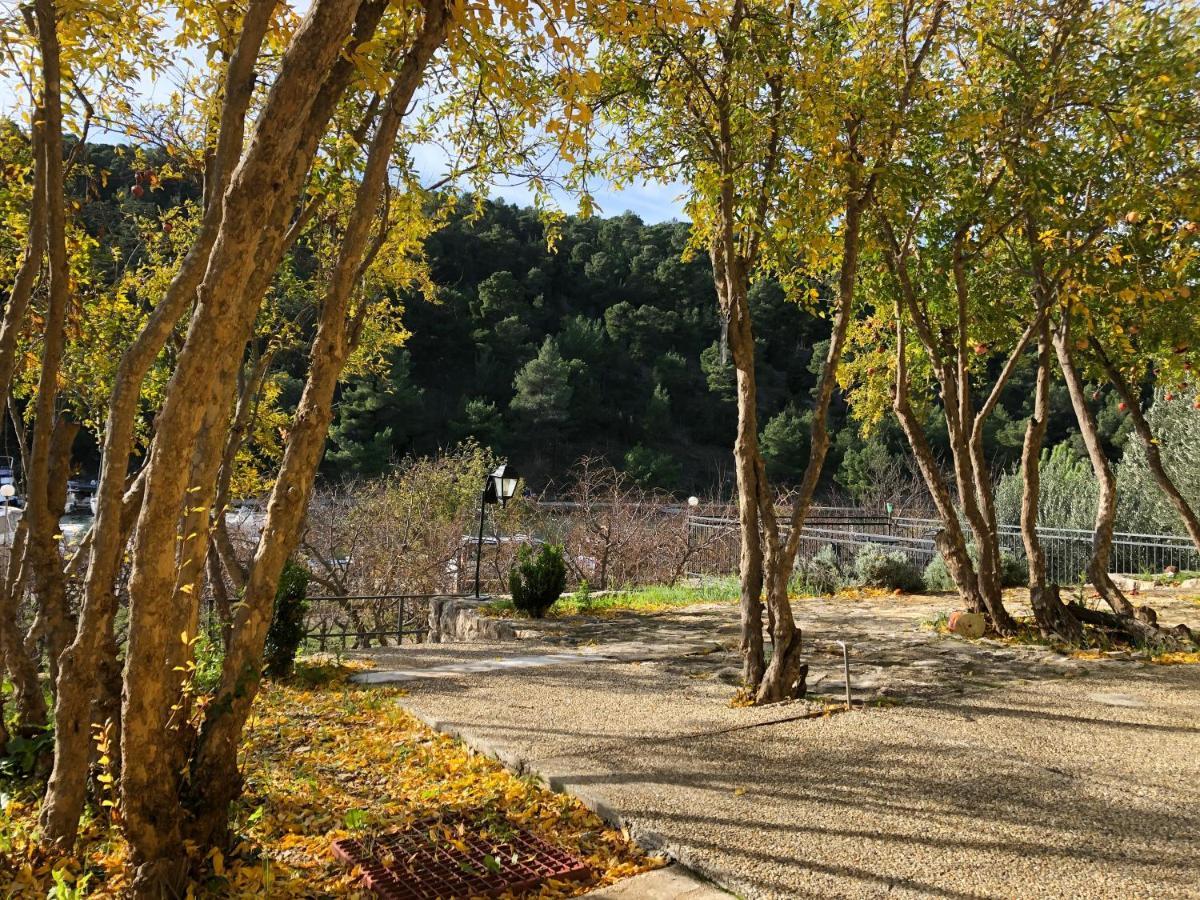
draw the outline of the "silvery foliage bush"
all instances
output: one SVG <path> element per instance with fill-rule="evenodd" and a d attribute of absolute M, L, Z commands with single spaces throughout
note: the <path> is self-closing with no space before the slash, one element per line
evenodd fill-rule
<path fill-rule="evenodd" d="M 1164 466 L 1177 487 L 1193 508 L 1200 506 L 1200 410 L 1193 409 L 1191 397 L 1175 397 L 1168 402 L 1164 392 L 1160 392 L 1146 414 L 1151 430 L 1157 440 Z M 1154 481 L 1147 465 L 1145 445 L 1135 434 L 1128 442 L 1122 459 L 1117 467 L 1118 487 L 1118 519 L 1121 530 L 1147 533 L 1182 532 L 1182 525 L 1176 512 Z"/>
<path fill-rule="evenodd" d="M 909 556 L 901 551 L 888 551 L 875 547 L 863 547 L 855 558 L 855 572 L 858 582 L 864 586 L 911 592 L 920 591 L 924 585 L 921 572 Z"/>
<path fill-rule="evenodd" d="M 825 545 L 814 555 L 806 559 L 802 558 L 797 561 L 791 587 L 796 593 L 819 595 L 829 595 L 834 593 L 844 584 L 844 576 L 833 545 Z"/>
<path fill-rule="evenodd" d="M 1026 586 L 1028 580 L 1028 570 L 1026 561 L 1023 555 L 1017 555 L 1006 549 L 1001 548 L 1001 584 L 1005 588 Z M 927 590 L 939 592 L 956 590 L 956 587 L 940 554 L 934 557 L 924 570 L 923 579 Z M 978 549 L 972 544 L 967 547 L 972 562 L 978 565 Z"/>

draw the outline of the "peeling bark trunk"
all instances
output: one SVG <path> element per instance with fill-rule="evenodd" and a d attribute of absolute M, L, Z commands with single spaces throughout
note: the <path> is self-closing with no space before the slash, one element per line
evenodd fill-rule
<path fill-rule="evenodd" d="M 242 30 L 227 69 L 218 136 L 205 185 L 207 204 L 197 239 L 187 253 L 177 273 L 143 329 L 123 355 L 116 374 L 106 423 L 91 552 L 75 640 L 63 655 L 55 718 L 55 762 L 41 811 L 44 841 L 66 849 L 73 844 L 86 793 L 87 762 L 92 752 L 92 725 L 105 723 L 93 716 L 93 701 L 100 701 L 94 709 L 110 708 L 113 671 L 116 661 L 113 621 L 117 607 L 116 584 L 131 525 L 122 521 L 128 468 L 142 383 L 178 320 L 194 300 L 222 220 L 225 187 L 242 148 L 245 119 L 255 84 L 255 62 L 278 0 L 251 0 L 242 22 Z"/>
<path fill-rule="evenodd" d="M 1122 629 L 1138 643 L 1157 645 L 1170 644 L 1177 639 L 1158 625 L 1156 611 L 1148 606 L 1134 607 L 1112 580 L 1108 572 L 1117 510 L 1117 483 L 1101 444 L 1095 418 L 1086 401 L 1083 381 L 1074 362 L 1071 349 L 1070 322 L 1071 311 L 1069 307 L 1063 313 L 1063 326 L 1054 332 L 1053 343 L 1076 416 L 1077 422 L 1099 486 L 1099 492 L 1091 558 L 1088 563 L 1087 572 L 1093 586 L 1123 622 Z M 1089 620 L 1078 613 L 1077 605 L 1070 607 L 1080 619 Z"/>
<path fill-rule="evenodd" d="M 822 472 L 830 444 L 828 414 L 837 382 L 837 375 L 852 317 L 859 255 L 862 206 L 862 187 L 852 178 L 846 203 L 841 264 L 839 274 L 837 310 L 833 320 L 829 346 L 823 361 L 812 414 L 810 456 L 793 501 L 788 524 L 787 540 L 780 547 L 778 538 L 772 538 L 767 559 L 767 600 L 772 626 L 773 655 L 756 699 L 762 703 L 803 696 L 806 690 L 807 665 L 801 659 L 802 632 L 795 624 L 786 588 L 793 571 L 806 518 Z M 771 521 L 769 535 L 779 535 L 774 520 L 772 498 L 768 497 L 764 516 Z M 765 480 L 765 469 L 759 457 L 759 465 Z"/>
<path fill-rule="evenodd" d="M 68 600 L 66 579 L 60 547 L 58 512 L 65 508 L 72 447 L 80 425 L 59 416 L 50 439 L 48 480 L 44 514 L 37 516 L 36 525 L 31 525 L 29 538 L 30 578 L 33 594 L 37 599 L 38 615 L 42 622 L 42 630 L 52 690 L 56 690 L 60 655 L 73 636 L 75 627 Z"/>
<path fill-rule="evenodd" d="M 60 50 L 56 28 L 57 9 L 52 0 L 37 0 L 34 9 L 42 64 L 43 152 L 43 195 L 48 271 L 48 300 L 44 326 L 41 370 L 34 405 L 34 424 L 30 456 L 26 460 L 27 504 L 22 520 L 27 530 L 23 567 L 28 567 L 38 606 L 37 618 L 44 628 L 51 656 L 63 635 L 67 611 L 62 566 L 55 538 L 58 516 L 51 503 L 60 492 L 52 489 L 53 445 L 56 432 L 56 405 L 58 394 L 58 377 L 64 350 L 69 280 L 66 233 L 62 123 Z M 74 431 L 58 432 L 60 439 L 73 438 Z M 13 603 L 20 596 L 19 592 L 11 596 Z"/>
<path fill-rule="evenodd" d="M 37 278 L 45 255 L 47 219 L 44 132 L 45 110 L 40 106 L 35 110 L 31 126 L 32 174 L 32 194 L 29 219 L 29 234 L 24 256 L 13 283 L 0 325 L 0 394 L 9 403 L 12 376 L 15 365 L 18 334 L 24 323 Z M 0 598 L 0 669 L 6 668 L 13 682 L 17 732 L 29 732 L 45 723 L 47 712 L 38 679 L 37 667 L 26 652 L 21 636 L 20 605 L 24 584 L 17 574 L 22 568 L 21 550 L 14 534 L 10 544 L 8 570 L 5 575 L 3 592 Z M 0 723 L 0 738 L 7 743 L 8 733 Z M 18 526 L 17 532 L 24 535 L 24 527 Z"/>
<path fill-rule="evenodd" d="M 35 109 L 31 125 L 32 171 L 33 193 L 29 218 L 29 234 L 24 256 L 13 283 L 0 325 L 0 397 L 8 399 L 15 365 L 18 334 L 24 323 L 37 277 L 41 269 L 46 247 L 46 210 L 44 129 L 45 111 L 40 105 Z"/>
<path fill-rule="evenodd" d="M 1200 551 L 1200 517 L 1182 494 L 1164 466 L 1159 446 L 1155 439 L 1151 428 L 1142 410 L 1140 395 L 1136 396 L 1117 366 L 1110 359 L 1095 336 L 1089 336 L 1089 342 L 1104 371 L 1123 401 L 1146 452 L 1147 465 L 1156 483 L 1176 510 L 1196 548 Z"/>
<path fill-rule="evenodd" d="M 900 299 L 897 303 L 897 376 L 893 406 L 944 525 L 935 541 L 955 585 L 972 610 L 984 614 L 995 629 L 1006 634 L 1016 627 L 1004 606 L 1000 590 L 998 537 L 994 509 L 990 501 L 991 481 L 982 452 L 982 426 L 1003 384 L 995 385 L 988 401 L 978 414 L 974 413 L 970 397 L 971 388 L 966 360 L 966 284 L 959 251 L 955 251 L 955 278 L 958 301 L 957 338 L 952 349 L 937 339 L 907 270 L 907 249 L 902 247 L 886 219 L 880 222 L 892 248 L 887 262 L 900 287 Z M 911 407 L 903 316 L 906 310 L 941 386 L 943 412 L 950 442 L 952 462 L 959 503 L 979 549 L 979 565 L 971 560 L 959 516 L 920 423 Z M 1018 344 L 1005 368 L 1008 373 L 1024 344 Z M 956 358 L 953 367 L 947 359 L 952 354 Z"/>
<path fill-rule="evenodd" d="M 897 320 L 897 361 L 895 387 L 893 397 L 893 409 L 912 450 L 920 471 L 937 509 L 944 527 L 935 534 L 935 545 L 943 560 L 952 579 L 973 612 L 986 613 L 987 608 L 979 586 L 976 573 L 967 549 L 967 543 L 949 490 L 938 467 L 923 429 L 911 406 L 909 377 L 906 358 L 907 344 L 902 312 L 898 304 L 896 312 Z"/>
<path fill-rule="evenodd" d="M 269 499 L 264 527 L 248 575 L 243 602 L 237 611 L 216 697 L 208 708 L 192 770 L 191 785 L 203 785 L 203 791 L 188 799 L 193 818 L 190 836 L 203 847 L 221 840 L 226 833 L 229 803 L 241 792 L 241 778 L 236 765 L 236 749 L 260 682 L 264 643 L 272 614 L 273 599 L 284 564 L 299 543 L 306 509 L 332 417 L 332 401 L 339 377 L 359 332 L 358 321 L 347 321 L 355 287 L 373 253 L 367 249 L 371 223 L 385 190 L 388 163 L 404 116 L 434 52 L 444 43 L 449 25 L 449 8 L 439 2 L 428 5 L 421 33 L 407 53 L 389 93 L 373 139 L 348 228 L 324 298 L 318 328 L 310 354 L 310 371 L 289 437 L 281 469 Z"/>
<path fill-rule="evenodd" d="M 746 286 L 739 275 L 730 273 L 725 254 L 714 250 L 712 256 L 719 300 L 728 324 L 726 331 L 736 376 L 738 420 L 734 449 L 735 472 L 737 485 L 740 539 L 739 576 L 740 586 L 742 679 L 748 689 L 757 691 L 766 669 L 763 636 L 763 604 L 764 568 L 758 497 L 759 490 L 758 473 L 754 460 L 758 453 L 756 394 L 753 335 L 745 296 Z"/>
<path fill-rule="evenodd" d="M 14 534 L 10 550 L 10 562 L 3 593 L 4 602 L 0 607 L 0 650 L 13 685 L 16 711 L 16 734 L 28 736 L 44 726 L 47 720 L 47 709 L 39 677 L 38 667 L 34 658 L 28 651 L 24 640 L 19 613 L 19 602 L 24 592 L 27 570 L 25 559 L 28 532 L 23 517 Z"/>
<path fill-rule="evenodd" d="M 210 573 L 215 599 L 221 600 L 223 630 L 227 632 L 231 619 L 225 613 L 229 606 L 221 573 L 222 566 L 238 592 L 245 589 L 246 572 L 237 556 L 227 528 L 225 515 L 231 498 L 230 490 L 237 456 L 243 445 L 256 409 L 259 396 L 274 355 L 274 350 L 268 350 L 259 356 L 239 380 L 238 396 L 231 427 L 220 463 L 210 525 L 211 540 L 216 553 L 210 557 L 217 562 Z"/>
<path fill-rule="evenodd" d="M 1022 538 L 1027 557 L 1030 599 L 1036 622 L 1044 638 L 1056 637 L 1073 646 L 1084 643 L 1083 626 L 1060 599 L 1057 585 L 1048 585 L 1046 578 L 1046 555 L 1037 532 L 1040 491 L 1040 457 L 1048 422 L 1052 348 L 1048 318 L 1039 328 L 1038 349 L 1038 364 L 1033 413 L 1027 425 L 1021 459 L 1022 484 L 1021 521 Z"/>
<path fill-rule="evenodd" d="M 226 397 L 260 298 L 247 298 L 244 289 L 261 266 L 274 270 L 279 260 L 275 253 L 299 194 L 300 182 L 311 161 L 303 142 L 314 118 L 333 106 L 345 86 L 331 83 L 334 66 L 347 47 L 359 0 L 316 0 L 291 41 L 247 149 L 226 190 L 220 228 L 210 254 L 186 340 L 157 417 L 156 436 L 146 467 L 146 494 L 133 540 L 133 563 L 129 582 L 130 616 L 122 709 L 123 756 L 136 752 L 140 765 L 124 767 L 121 785 L 122 812 L 137 871 L 134 896 L 154 897 L 181 884 L 183 872 L 183 825 L 179 803 L 178 735 L 171 730 L 172 708 L 180 694 L 179 676 L 165 662 L 179 655 L 180 634 L 193 618 L 194 597 L 179 593 L 180 580 L 196 573 L 178 573 L 175 558 L 181 517 L 196 484 L 189 484 L 193 469 L 188 458 L 180 459 L 180 448 L 194 447 L 214 398 Z M 328 114 L 317 124 L 323 130 Z"/>
<path fill-rule="evenodd" d="M 1070 309 L 1064 311 L 1064 325 L 1054 333 L 1053 344 L 1080 430 L 1099 488 L 1091 558 L 1087 566 L 1087 574 L 1093 585 L 1118 615 L 1133 617 L 1137 611 L 1112 581 L 1108 573 L 1117 509 L 1117 488 L 1115 476 L 1101 445 L 1095 418 L 1087 403 L 1083 381 L 1075 364 L 1070 346 Z"/>

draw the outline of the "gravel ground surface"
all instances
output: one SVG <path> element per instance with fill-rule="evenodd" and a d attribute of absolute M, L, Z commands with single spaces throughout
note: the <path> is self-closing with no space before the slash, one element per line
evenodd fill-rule
<path fill-rule="evenodd" d="M 847 639 L 855 649 L 856 694 L 869 704 L 850 713 L 810 717 L 822 705 L 799 703 L 756 709 L 730 707 L 736 610 L 725 605 L 597 622 L 562 622 L 557 633 L 511 644 L 417 646 L 377 653 L 377 665 L 409 669 L 620 640 L 651 644 L 657 631 L 672 642 L 673 653 L 637 662 L 600 660 L 410 681 L 405 703 L 413 712 L 621 818 L 644 843 L 666 847 L 686 864 L 741 895 L 760 897 L 1200 897 L 1200 666 L 1156 666 L 1126 658 L 1078 660 L 1036 649 L 940 637 L 919 623 L 947 609 L 945 598 L 801 601 L 797 611 L 813 642 L 813 679 L 839 697 L 840 658 L 827 651 L 832 640 Z M 1154 598 L 1165 621 L 1198 618 L 1194 603 Z"/>

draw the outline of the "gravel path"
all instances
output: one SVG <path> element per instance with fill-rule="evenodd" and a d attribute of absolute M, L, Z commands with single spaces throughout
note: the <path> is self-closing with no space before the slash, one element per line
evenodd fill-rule
<path fill-rule="evenodd" d="M 938 638 L 918 623 L 945 600 L 878 599 L 861 601 L 803 601 L 798 610 L 818 650 L 839 637 L 856 646 L 855 668 L 877 678 L 857 691 L 860 697 L 897 697 L 896 704 L 807 719 L 812 704 L 788 704 L 762 709 L 731 708 L 724 676 L 737 662 L 727 639 L 737 611 L 719 606 L 657 616 L 628 617 L 508 645 L 441 645 L 381 653 L 378 665 L 411 669 L 561 648 L 565 642 L 601 646 L 609 639 L 650 641 L 657 628 L 674 640 L 691 635 L 677 655 L 637 662 L 601 659 L 410 681 L 405 705 L 413 712 L 622 819 L 643 842 L 668 848 L 686 864 L 737 893 L 757 897 L 1200 897 L 1200 666 L 1154 666 L 1131 660 L 1073 660 L 1039 650 Z M 822 688 L 840 671 L 840 658 L 818 651 L 812 669 Z"/>

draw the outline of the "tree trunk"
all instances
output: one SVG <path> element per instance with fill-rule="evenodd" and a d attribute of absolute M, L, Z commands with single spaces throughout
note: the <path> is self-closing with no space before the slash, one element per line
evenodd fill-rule
<path fill-rule="evenodd" d="M 893 399 L 893 409 L 912 450 L 919 469 L 937 509 L 943 526 L 935 537 L 935 544 L 960 594 L 973 612 L 986 613 L 987 609 L 967 547 L 967 543 L 950 493 L 937 464 L 925 433 L 911 406 L 907 354 L 906 330 L 903 324 L 903 311 L 898 303 L 896 312 L 897 318 L 896 378 Z"/>
<path fill-rule="evenodd" d="M 1063 326 L 1054 332 L 1053 343 L 1085 446 L 1098 484 L 1099 493 L 1093 537 L 1092 554 L 1087 566 L 1087 574 L 1096 590 L 1110 605 L 1116 614 L 1133 618 L 1136 614 L 1134 607 L 1112 581 L 1108 573 L 1117 509 L 1117 490 L 1116 479 L 1100 441 L 1095 418 L 1086 400 L 1084 383 L 1074 362 L 1070 345 L 1070 308 L 1064 312 Z"/>
<path fill-rule="evenodd" d="M 957 338 L 951 343 L 937 337 L 907 269 L 907 250 L 901 246 L 887 220 L 880 221 L 892 250 L 886 261 L 900 288 L 897 316 L 898 339 L 896 392 L 893 405 L 942 520 L 943 529 L 936 542 L 952 579 L 973 610 L 985 615 L 994 629 L 1006 634 L 1015 630 L 1015 623 L 1004 606 L 1001 591 L 999 543 L 990 475 L 982 447 L 982 427 L 1029 336 L 1024 336 L 1011 355 L 1002 376 L 979 413 L 974 413 L 967 356 L 967 285 L 962 250 L 956 237 L 954 256 L 954 275 L 957 304 Z M 902 319 L 906 309 L 942 389 L 942 402 L 959 502 L 980 554 L 978 564 L 972 563 L 958 515 L 919 421 L 912 411 Z"/>
<path fill-rule="evenodd" d="M 1089 336 L 1089 342 L 1103 369 L 1124 403 L 1146 452 L 1147 465 L 1156 483 L 1178 513 L 1196 548 L 1200 551 L 1200 517 L 1190 505 L 1166 470 L 1162 460 L 1160 449 L 1141 407 L 1141 396 L 1136 396 L 1117 366 L 1110 359 L 1095 336 Z"/>
<path fill-rule="evenodd" d="M 146 493 L 135 532 L 130 583 L 130 622 L 122 713 L 122 753 L 127 761 L 136 753 L 140 764 L 123 768 L 121 800 L 126 832 L 138 870 L 133 888 L 135 896 L 156 896 L 177 886 L 182 876 L 182 824 L 179 805 L 178 735 L 169 727 L 180 692 L 179 676 L 170 663 L 182 657 L 180 634 L 192 620 L 195 598 L 178 591 L 192 573 L 176 572 L 175 555 L 180 520 L 192 492 L 190 459 L 179 450 L 194 446 L 211 405 L 231 395 L 232 380 L 261 298 L 244 296 L 259 267 L 276 268 L 287 223 L 316 148 L 316 137 L 308 144 L 310 132 L 321 133 L 346 82 L 337 76 L 353 63 L 334 67 L 344 52 L 359 8 L 359 0 L 316 0 L 285 53 L 249 145 L 225 192 L 224 212 L 202 282 L 188 335 L 157 418 L 155 439 L 146 467 Z"/>
<path fill-rule="evenodd" d="M 289 437 L 282 465 L 268 503 L 266 519 L 248 575 L 242 604 L 238 607 L 222 669 L 221 684 L 205 718 L 190 783 L 204 788 L 188 799 L 193 818 L 190 837 L 203 847 L 222 841 L 227 830 L 229 805 L 241 792 L 241 777 L 236 764 L 237 746 L 260 682 L 263 652 L 279 578 L 287 559 L 299 544 L 303 522 L 330 423 L 335 389 L 360 327 L 365 308 L 360 308 L 354 322 L 347 322 L 353 292 L 376 249 L 367 250 L 370 228 L 386 185 L 387 168 L 402 121 L 431 58 L 446 38 L 450 9 L 440 2 L 428 5 L 421 33 L 410 47 L 391 87 L 373 138 L 354 207 L 322 305 L 321 316 L 310 354 L 310 371 Z"/>
<path fill-rule="evenodd" d="M 193 302 L 222 221 L 224 192 L 243 144 L 245 118 L 255 85 L 255 61 L 278 0 L 251 0 L 243 20 L 241 33 L 227 68 L 219 131 L 206 182 L 207 205 L 196 241 L 187 253 L 178 272 L 136 339 L 120 358 L 106 423 L 91 552 L 75 640 L 63 655 L 55 715 L 55 766 L 49 781 L 41 813 L 44 841 L 65 848 L 72 846 L 86 796 L 87 762 L 92 752 L 92 726 L 104 722 L 93 718 L 93 702 L 108 695 L 116 660 L 113 621 L 117 607 L 116 585 L 130 528 L 123 519 L 128 463 L 134 444 L 134 430 L 143 380 L 181 315 Z"/>
<path fill-rule="evenodd" d="M 987 511 L 991 505 L 991 479 L 980 441 L 978 454 L 971 438 L 976 417 L 974 410 L 968 358 L 968 288 L 963 233 L 960 229 L 953 240 L 952 271 L 955 292 L 957 333 L 954 369 L 934 363 L 943 387 L 947 422 L 960 505 L 974 536 L 978 559 L 976 569 L 980 591 L 984 598 L 989 618 L 1000 631 L 1012 631 L 1013 624 L 1000 600 L 1001 588 L 998 536 L 993 514 L 990 518 Z"/>
<path fill-rule="evenodd" d="M 22 519 L 27 531 L 22 566 L 28 568 L 36 591 L 39 609 L 36 617 L 46 629 L 49 649 L 52 655 L 65 627 L 62 617 L 66 615 L 62 567 L 55 538 L 60 510 L 51 509 L 54 492 L 51 485 L 59 371 L 64 351 L 69 278 L 66 244 L 66 215 L 64 190 L 60 51 L 56 26 L 57 11 L 53 0 L 37 0 L 34 8 L 42 63 L 43 153 L 43 192 L 41 202 L 45 208 L 48 269 L 48 300 L 44 326 L 41 370 L 34 405 L 35 417 L 30 458 L 26 458 L 27 506 Z M 15 603 L 20 598 L 20 587 L 9 599 Z"/>
<path fill-rule="evenodd" d="M 1093 538 L 1093 551 L 1086 570 L 1093 586 L 1123 622 L 1122 629 L 1138 643 L 1160 645 L 1171 644 L 1177 639 L 1158 626 L 1156 612 L 1149 606 L 1134 607 L 1112 580 L 1108 572 L 1117 510 L 1117 483 L 1101 444 L 1094 416 L 1086 401 L 1083 381 L 1073 360 L 1070 342 L 1070 321 L 1071 311 L 1069 307 L 1063 312 L 1063 326 L 1054 332 L 1053 343 L 1087 451 L 1099 486 L 1099 492 Z M 1077 608 L 1073 606 L 1072 610 L 1080 619 Z"/>
<path fill-rule="evenodd" d="M 59 513 L 65 508 L 72 446 L 79 429 L 78 424 L 60 416 L 55 424 L 50 440 L 48 482 L 45 500 L 45 513 L 37 517 L 35 526 L 31 524 L 29 538 L 30 580 L 33 593 L 37 599 L 38 613 L 41 622 L 52 690 L 56 690 L 60 655 L 73 636 L 75 626 L 68 601 L 66 580 L 60 548 Z"/>
<path fill-rule="evenodd" d="M 13 283 L 0 325 L 0 397 L 8 400 L 16 360 L 17 338 L 24 324 L 29 304 L 45 253 L 47 208 L 46 202 L 44 132 L 45 111 L 40 104 L 34 111 L 31 124 L 32 176 L 32 196 L 29 219 L 29 233 L 24 256 Z"/>
<path fill-rule="evenodd" d="M 1021 527 L 1028 567 L 1030 601 L 1037 624 L 1044 638 L 1056 637 L 1072 646 L 1084 643 L 1083 626 L 1060 600 L 1057 585 L 1048 585 L 1046 577 L 1046 555 L 1037 532 L 1040 494 L 1040 457 L 1048 422 L 1052 351 L 1049 319 L 1039 327 L 1038 348 L 1038 364 L 1033 413 L 1028 423 L 1021 456 L 1021 469 L 1023 486 L 1021 506 Z"/>
<path fill-rule="evenodd" d="M 10 561 L 0 605 L 0 651 L 12 682 L 16 712 L 16 733 L 22 736 L 29 736 L 44 726 L 47 720 L 47 709 L 40 681 L 37 663 L 26 647 L 20 615 L 20 601 L 23 595 L 28 568 L 25 561 L 28 532 L 23 516 L 13 536 L 10 548 Z"/>
<path fill-rule="evenodd" d="M 801 660 L 802 636 L 795 624 L 787 589 L 793 571 L 806 518 L 822 472 L 830 444 L 828 414 L 837 382 L 837 376 L 853 312 L 860 239 L 862 204 L 860 184 L 852 178 L 846 204 L 841 263 L 839 273 L 837 310 L 833 320 L 830 339 L 817 387 L 810 430 L 810 455 L 792 504 L 786 542 L 780 548 L 778 538 L 771 538 L 766 558 L 768 608 L 772 625 L 773 654 L 757 698 L 762 703 L 804 696 L 807 667 Z M 778 527 L 774 522 L 773 497 L 766 496 L 767 507 L 762 513 L 769 523 L 769 535 L 778 535 Z M 765 469 L 759 456 L 759 469 L 765 481 Z"/>
<path fill-rule="evenodd" d="M 738 271 L 738 261 L 728 245 L 718 249 L 715 245 L 711 255 L 719 303 L 727 323 L 726 331 L 736 378 L 738 419 L 734 450 L 735 473 L 737 486 L 740 540 L 739 575 L 740 585 L 742 680 L 748 690 L 757 692 L 766 670 L 763 634 L 763 611 L 762 592 L 764 585 L 762 534 L 760 528 L 758 495 L 760 488 L 755 460 L 758 455 L 757 406 L 753 332 L 746 295 L 748 288 L 743 274 Z"/>

